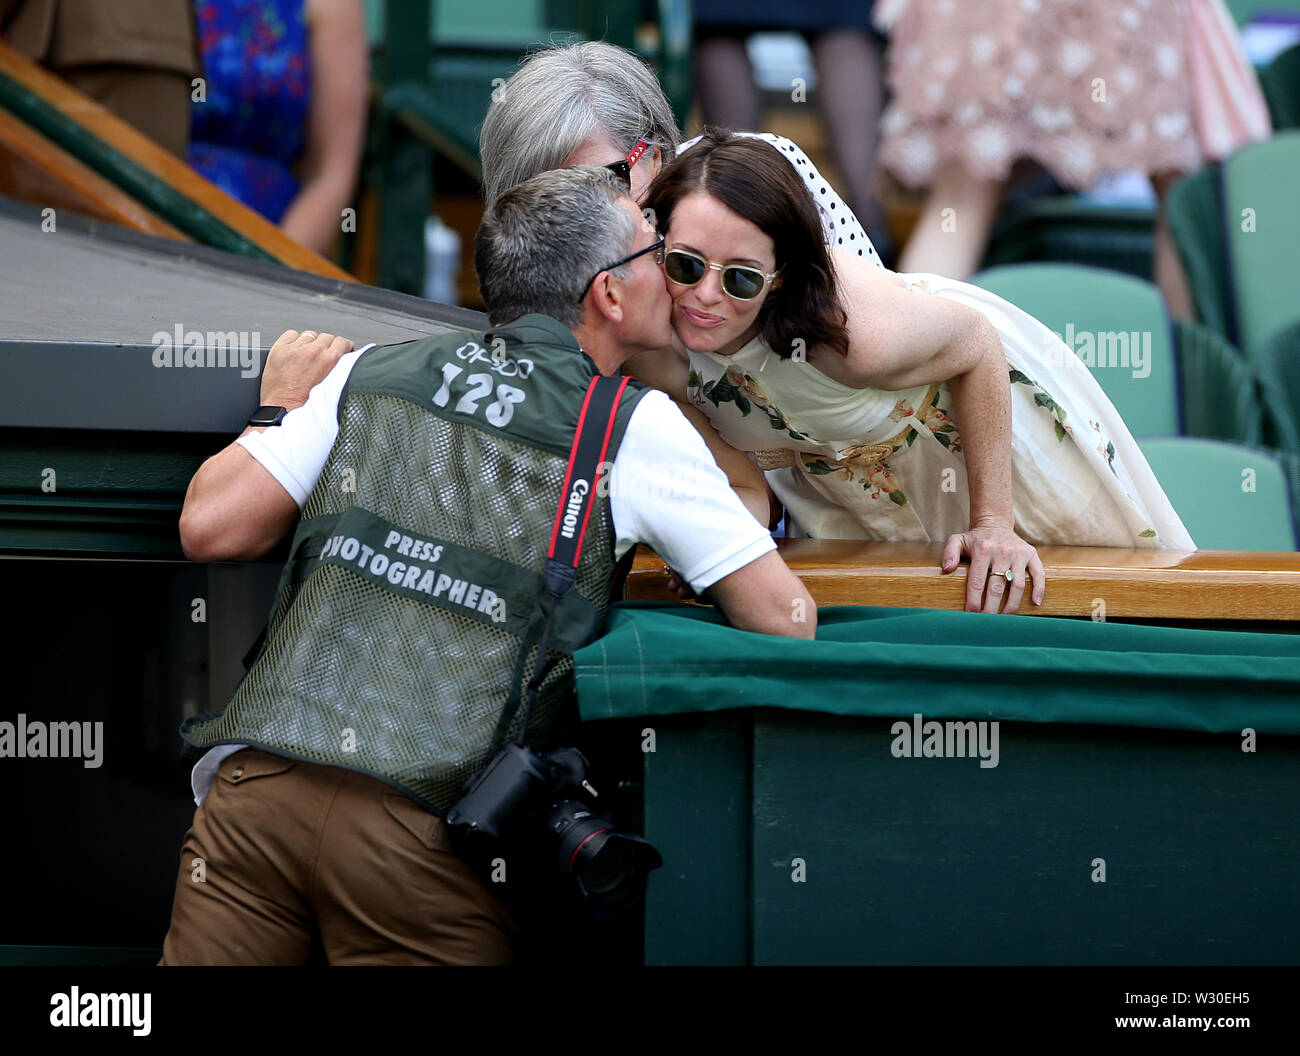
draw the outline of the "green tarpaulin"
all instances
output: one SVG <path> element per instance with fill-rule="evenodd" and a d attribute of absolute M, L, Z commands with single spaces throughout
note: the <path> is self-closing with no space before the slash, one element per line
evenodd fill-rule
<path fill-rule="evenodd" d="M 885 607 L 832 607 L 820 609 L 816 642 L 748 633 L 729 627 L 716 610 L 670 603 L 623 603 L 612 609 L 608 634 L 575 655 L 579 707 L 584 720 L 764 707 L 808 710 L 839 715 L 1018 720 L 1027 722 L 1123 725 L 1221 732 L 1300 733 L 1300 636 Z"/>

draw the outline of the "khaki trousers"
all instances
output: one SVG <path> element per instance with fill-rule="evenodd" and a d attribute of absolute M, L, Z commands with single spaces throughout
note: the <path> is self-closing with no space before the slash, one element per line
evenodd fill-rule
<path fill-rule="evenodd" d="M 162 964 L 304 964 L 316 944 L 331 964 L 504 964 L 512 960 L 517 923 L 451 846 L 442 821 L 381 781 L 345 769 L 302 762 L 247 748 L 225 759 L 185 838 Z"/>
<path fill-rule="evenodd" d="M 191 80 L 187 76 L 168 71 L 106 66 L 56 71 L 74 86 L 179 158 L 185 161 L 190 135 Z"/>

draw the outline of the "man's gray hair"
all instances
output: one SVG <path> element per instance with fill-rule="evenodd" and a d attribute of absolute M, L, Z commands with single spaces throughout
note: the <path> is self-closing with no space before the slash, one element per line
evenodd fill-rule
<path fill-rule="evenodd" d="M 665 163 L 673 158 L 680 139 L 672 110 L 653 71 L 634 53 L 602 41 L 586 41 L 550 48 L 531 55 L 495 93 L 479 135 L 485 200 L 490 204 L 505 190 L 541 172 L 561 166 L 591 136 L 604 136 L 626 154 L 641 140 L 661 149 Z"/>
<path fill-rule="evenodd" d="M 620 203 L 631 200 L 621 180 L 605 168 L 583 165 L 543 172 L 503 192 L 487 208 L 475 239 L 475 263 L 480 289 L 492 325 L 500 325 L 530 312 L 548 315 L 573 330 L 581 323 L 584 285 L 609 265 L 634 251 L 630 247 L 638 227 L 636 220 Z M 613 271 L 621 275 L 628 264 Z"/>

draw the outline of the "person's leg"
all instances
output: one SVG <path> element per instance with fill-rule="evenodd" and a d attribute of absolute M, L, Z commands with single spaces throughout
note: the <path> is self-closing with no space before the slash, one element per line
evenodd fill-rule
<path fill-rule="evenodd" d="M 940 170 L 930 191 L 915 228 L 901 254 L 897 271 L 905 273 L 925 272 L 965 281 L 977 271 L 982 260 L 1002 196 L 1002 182 L 975 179 L 955 160 Z"/>
<path fill-rule="evenodd" d="M 302 964 L 308 959 L 314 930 L 304 890 L 319 827 L 332 794 L 328 784 L 306 773 L 292 760 L 248 748 L 225 759 L 184 841 L 169 930 L 164 942 L 162 963 L 167 965 Z"/>
<path fill-rule="evenodd" d="M 758 131 L 762 113 L 762 100 L 746 50 L 746 38 L 740 34 L 702 31 L 695 44 L 694 57 L 695 82 L 701 110 L 701 120 L 706 125 L 716 125 L 733 130 Z"/>
<path fill-rule="evenodd" d="M 512 916 L 485 887 L 471 866 L 453 850 L 442 821 L 396 790 L 364 775 L 350 773 L 338 793 L 322 836 L 312 892 L 312 905 L 330 964 L 506 964 L 512 962 L 517 926 Z"/>
<path fill-rule="evenodd" d="M 1169 191 L 1183 173 L 1160 173 L 1150 177 L 1160 202 L 1156 221 L 1153 254 L 1153 278 L 1164 296 L 1170 316 L 1194 321 L 1197 317 L 1190 285 L 1165 217 L 1164 206 Z"/>
<path fill-rule="evenodd" d="M 882 259 L 889 266 L 893 256 L 892 243 L 877 195 L 877 174 L 875 160 L 878 143 L 878 124 L 884 103 L 884 85 L 880 45 L 866 30 L 846 27 L 817 34 L 811 42 L 818 78 L 817 98 L 848 204 L 863 225 Z"/>

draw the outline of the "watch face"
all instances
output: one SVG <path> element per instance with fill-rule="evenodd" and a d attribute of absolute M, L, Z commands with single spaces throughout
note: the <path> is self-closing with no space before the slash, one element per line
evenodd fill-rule
<path fill-rule="evenodd" d="M 262 406 L 257 409 L 249 420 L 251 425 L 270 425 L 277 424 L 287 412 L 284 407 L 276 406 Z"/>

